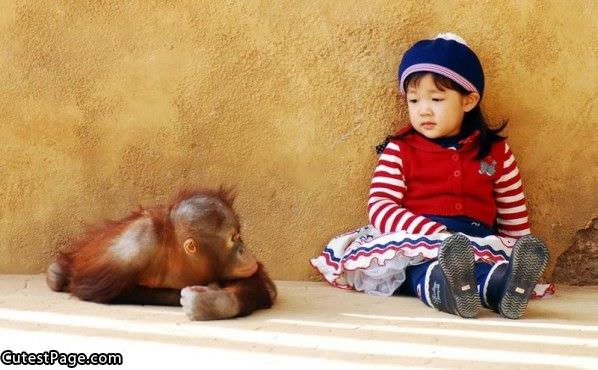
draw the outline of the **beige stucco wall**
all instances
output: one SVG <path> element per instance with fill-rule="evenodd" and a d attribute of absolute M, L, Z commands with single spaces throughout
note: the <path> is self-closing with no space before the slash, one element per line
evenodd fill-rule
<path fill-rule="evenodd" d="M 520 163 L 535 232 L 548 242 L 555 258 L 570 244 L 575 231 L 596 214 L 598 145 L 596 132 L 598 1 L 413 1 L 387 2 L 345 1 L 149 2 L 140 0 L 128 2 L 32 1 L 28 2 L 2 1 L 0 9 L 0 273 L 30 273 L 43 271 L 50 256 L 60 244 L 100 218 L 118 218 L 139 205 L 167 201 L 181 186 L 229 184 L 237 187 L 237 208 L 243 218 L 245 238 L 277 279 L 307 279 L 314 276 L 306 260 L 317 254 L 330 237 L 366 222 L 365 204 L 370 174 L 376 159 L 373 146 L 406 121 L 405 107 L 398 97 L 395 74 L 402 52 L 414 41 L 444 31 L 458 32 L 476 50 L 485 66 L 488 81 L 484 107 L 492 120 L 510 118 L 509 141 Z"/>

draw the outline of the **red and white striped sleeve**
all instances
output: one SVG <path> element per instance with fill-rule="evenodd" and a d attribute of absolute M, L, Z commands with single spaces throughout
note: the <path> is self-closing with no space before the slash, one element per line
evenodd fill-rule
<path fill-rule="evenodd" d="M 528 213 L 521 179 L 515 158 L 508 145 L 505 142 L 504 162 L 502 172 L 502 176 L 495 181 L 494 186 L 494 192 L 497 208 L 497 222 L 499 235 L 517 238 L 531 233 L 530 229 Z"/>
<path fill-rule="evenodd" d="M 387 233 L 399 231 L 404 231 L 415 234 L 429 235 L 446 229 L 446 227 L 425 217 L 416 215 L 402 206 L 402 200 L 407 189 L 403 171 L 403 163 L 399 145 L 391 141 L 380 156 L 371 181 L 368 203 L 368 214 L 370 223 L 383 233 Z"/>

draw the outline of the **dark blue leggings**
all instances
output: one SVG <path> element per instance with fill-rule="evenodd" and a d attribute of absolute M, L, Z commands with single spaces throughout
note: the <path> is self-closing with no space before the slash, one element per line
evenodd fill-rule
<path fill-rule="evenodd" d="M 403 295 L 420 297 L 425 302 L 421 289 L 424 289 L 426 272 L 429 266 L 434 261 L 429 261 L 421 264 L 407 267 L 406 272 L 406 281 L 401 285 L 396 293 Z M 475 262 L 474 272 L 480 298 L 482 302 L 484 301 L 483 294 L 483 287 L 488 274 L 493 265 L 482 262 Z M 418 284 L 420 287 L 420 291 L 418 295 Z"/>
<path fill-rule="evenodd" d="M 454 232 L 460 232 L 470 236 L 479 237 L 484 237 L 495 234 L 495 230 L 491 227 L 473 219 L 462 216 L 445 217 L 432 215 L 424 215 L 432 220 L 444 225 L 450 230 Z M 407 267 L 406 272 L 406 280 L 399 288 L 395 294 L 421 297 L 419 298 L 426 302 L 422 291 L 418 293 L 418 286 L 420 286 L 420 290 L 424 288 L 425 284 L 425 277 L 428 266 L 433 262 L 429 261 L 422 264 Z M 475 262 L 474 272 L 479 293 L 482 302 L 484 302 L 483 289 L 487 276 L 493 265 L 481 262 Z"/>

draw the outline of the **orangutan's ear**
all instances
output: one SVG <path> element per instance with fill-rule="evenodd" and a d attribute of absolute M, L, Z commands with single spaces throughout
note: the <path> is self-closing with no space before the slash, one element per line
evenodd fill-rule
<path fill-rule="evenodd" d="M 183 244 L 183 247 L 186 253 L 190 255 L 194 254 L 197 252 L 198 246 L 196 242 L 193 238 L 189 238 L 185 240 Z"/>

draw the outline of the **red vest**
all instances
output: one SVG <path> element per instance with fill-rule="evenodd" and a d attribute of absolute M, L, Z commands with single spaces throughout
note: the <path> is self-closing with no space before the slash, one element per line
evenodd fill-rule
<path fill-rule="evenodd" d="M 400 147 L 403 160 L 403 172 L 407 190 L 404 195 L 403 202 L 404 207 L 416 214 L 427 214 L 443 216 L 455 216 L 462 215 L 479 220 L 488 225 L 493 225 L 496 219 L 497 211 L 493 185 L 496 180 L 501 177 L 505 153 L 505 140 L 493 143 L 489 155 L 480 161 L 475 159 L 478 150 L 477 141 L 478 131 L 461 141 L 462 147 L 456 150 L 443 147 L 414 132 L 401 139 L 395 141 Z M 401 129 L 401 133 L 412 128 Z"/>

